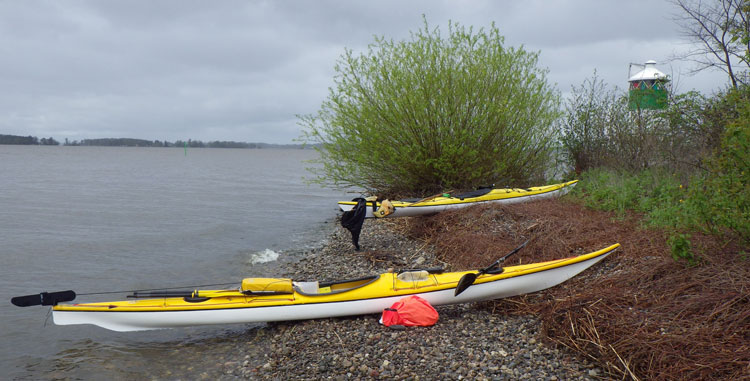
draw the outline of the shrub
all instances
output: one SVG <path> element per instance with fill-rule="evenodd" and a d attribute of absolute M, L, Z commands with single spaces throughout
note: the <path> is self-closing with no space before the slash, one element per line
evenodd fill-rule
<path fill-rule="evenodd" d="M 574 166 L 576 173 L 598 167 L 604 167 L 616 169 L 635 170 L 646 169 L 660 162 L 658 146 L 660 142 L 664 121 L 659 112 L 644 111 L 640 112 L 632 112 L 628 107 L 627 94 L 609 86 L 598 78 L 595 72 L 591 79 L 586 79 L 580 87 L 573 87 L 571 96 L 566 103 L 564 116 L 560 121 L 561 138 L 560 142 L 567 157 Z"/>
<path fill-rule="evenodd" d="M 702 168 L 702 161 L 713 153 L 719 143 L 716 137 L 716 127 L 707 123 L 706 111 L 709 107 L 710 101 L 695 91 L 672 96 L 668 108 L 662 112 L 661 116 L 665 121 L 667 127 L 663 132 L 663 144 L 660 152 L 669 168 L 680 173 L 691 174 Z"/>
<path fill-rule="evenodd" d="M 595 73 L 591 79 L 586 79 L 580 87 L 573 87 L 571 97 L 565 104 L 565 116 L 560 120 L 561 144 L 568 159 L 574 166 L 576 173 L 601 165 L 604 161 L 607 154 L 607 137 L 605 133 L 607 123 L 607 109 L 614 103 L 615 93 L 607 88 L 606 84 L 599 79 Z"/>
<path fill-rule="evenodd" d="M 685 190 L 676 177 L 658 169 L 652 169 L 634 172 L 598 168 L 584 172 L 581 177 L 581 182 L 572 192 L 582 198 L 587 206 L 602 210 L 615 211 L 619 216 L 623 216 L 629 209 L 646 214 L 650 217 L 648 221 L 656 225 L 670 225 L 675 222 L 668 222 L 675 212 L 669 208 L 681 204 L 680 200 L 684 198 Z"/>
<path fill-rule="evenodd" d="M 728 108 L 730 117 L 722 135 L 720 148 L 715 155 L 705 162 L 708 172 L 693 181 L 686 202 L 696 214 L 689 216 L 691 224 L 713 233 L 722 233 L 727 232 L 741 239 L 746 245 L 750 243 L 750 86 L 743 89 L 732 91 L 726 94 L 724 105 L 734 105 Z"/>
<path fill-rule="evenodd" d="M 582 197 L 586 205 L 599 209 L 615 211 L 622 216 L 629 209 L 645 214 L 645 222 L 649 225 L 667 228 L 672 233 L 669 243 L 677 257 L 686 259 L 693 264 L 695 260 L 690 252 L 689 241 L 682 231 L 696 231 L 724 236 L 736 240 L 744 247 L 750 246 L 750 88 L 729 91 L 710 102 L 715 105 L 722 105 L 724 119 L 719 149 L 710 157 L 703 162 L 704 171 L 695 173 L 686 181 L 680 181 L 678 174 L 673 174 L 662 169 L 652 169 L 641 171 L 618 171 L 602 168 L 590 170 L 583 174 L 581 183 L 574 189 L 574 193 Z"/>
<path fill-rule="evenodd" d="M 668 238 L 667 242 L 671 249 L 671 254 L 673 258 L 677 261 L 682 260 L 686 260 L 691 267 L 697 264 L 698 260 L 693 253 L 691 249 L 690 235 L 677 233 L 672 235 Z"/>
<path fill-rule="evenodd" d="M 721 134 L 728 118 L 735 114 L 733 103 L 722 96 L 707 99 L 696 92 L 680 94 L 671 94 L 667 108 L 663 110 L 630 110 L 628 106 L 628 95 L 602 82 L 595 73 L 591 79 L 586 79 L 580 87 L 573 87 L 571 96 L 566 103 L 564 115 L 559 121 L 561 136 L 560 142 L 566 157 L 578 173 L 592 168 L 603 167 L 617 170 L 636 171 L 655 167 L 677 173 L 683 181 L 692 174 L 704 169 L 703 161 L 712 155 L 719 146 Z"/>
<path fill-rule="evenodd" d="M 547 82 L 546 71 L 537 67 L 538 54 L 504 45 L 504 39 L 495 26 L 478 32 L 450 23 L 447 37 L 442 35 L 439 28 L 430 29 L 425 20 L 424 27 L 411 35 L 411 40 L 396 42 L 379 37 L 365 54 L 358 55 L 347 49 L 335 67 L 334 85 L 317 113 L 299 117 L 305 142 L 315 143 L 320 155 L 318 170 L 312 169 L 318 183 L 336 187 L 357 187 L 381 195 L 433 193 L 444 189 L 469 188 L 493 183 L 521 186 L 540 181 L 551 160 L 554 131 L 551 125 L 558 115 L 559 96 Z"/>

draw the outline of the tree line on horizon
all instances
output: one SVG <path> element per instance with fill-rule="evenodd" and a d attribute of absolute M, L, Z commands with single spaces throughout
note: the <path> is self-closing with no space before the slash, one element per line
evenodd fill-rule
<path fill-rule="evenodd" d="M 61 144 L 52 137 L 46 138 L 39 138 L 35 136 L 28 136 L 6 135 L 0 134 L 0 144 L 19 145 L 58 145 Z"/>
<path fill-rule="evenodd" d="M 206 142 L 190 139 L 186 141 L 178 140 L 173 142 L 156 140 L 150 141 L 150 140 L 127 138 L 102 138 L 94 139 L 70 140 L 66 137 L 62 145 L 67 146 L 107 146 L 130 147 L 180 147 L 203 148 L 247 148 L 251 149 L 272 148 L 305 148 L 305 145 L 299 144 L 285 144 L 253 143 L 230 141 L 212 141 Z M 51 137 L 49 138 L 39 138 L 35 136 L 28 136 L 6 135 L 0 134 L 0 144 L 9 145 L 60 145 L 61 143 Z"/>

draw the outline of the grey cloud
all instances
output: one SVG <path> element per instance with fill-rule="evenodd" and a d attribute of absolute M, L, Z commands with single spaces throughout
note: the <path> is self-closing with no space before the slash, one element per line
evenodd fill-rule
<path fill-rule="evenodd" d="M 0 88 L 0 133 L 68 138 L 127 137 L 166 140 L 187 139 L 253 141 L 288 143 L 300 135 L 294 115 L 316 112 L 332 83 L 334 64 L 346 48 L 363 51 L 375 35 L 398 40 L 409 38 L 409 32 L 421 28 L 423 14 L 431 26 L 446 32 L 448 20 L 479 29 L 495 22 L 509 44 L 540 52 L 540 64 L 548 68 L 550 79 L 564 93 L 590 76 L 595 68 L 606 82 L 625 87 L 628 63 L 654 59 L 662 61 L 680 46 L 675 25 L 668 19 L 673 7 L 666 1 L 630 1 L 626 2 L 583 0 L 547 1 L 361 1 L 334 0 L 314 1 L 87 1 L 0 2 Z M 724 79 L 719 76 L 682 77 L 683 88 L 712 89 Z M 684 70 L 677 62 L 669 69 Z"/>

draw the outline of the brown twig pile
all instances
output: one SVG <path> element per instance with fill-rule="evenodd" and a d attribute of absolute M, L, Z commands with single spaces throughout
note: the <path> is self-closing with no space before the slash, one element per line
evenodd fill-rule
<path fill-rule="evenodd" d="M 485 206 L 444 213 L 430 217 L 409 219 L 404 227 L 412 237 L 422 239 L 433 245 L 439 257 L 457 270 L 484 267 L 528 238 L 533 238 L 529 245 L 507 261 L 512 263 L 548 260 L 595 251 L 616 242 L 623 246 L 603 262 L 561 285 L 543 292 L 489 303 L 491 308 L 504 313 L 539 314 L 543 322 L 542 331 L 550 341 L 569 348 L 598 362 L 613 378 L 685 380 L 708 379 L 750 379 L 750 260 L 739 252 L 749 251 L 715 237 L 693 234 L 691 240 L 694 251 L 703 259 L 699 266 L 691 267 L 671 259 L 664 232 L 639 227 L 638 216 L 618 221 L 611 213 L 589 210 L 571 202 L 551 200 L 508 206 Z"/>

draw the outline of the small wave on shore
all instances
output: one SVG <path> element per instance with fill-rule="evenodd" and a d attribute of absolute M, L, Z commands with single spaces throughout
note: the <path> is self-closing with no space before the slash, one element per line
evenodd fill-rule
<path fill-rule="evenodd" d="M 270 262 L 275 261 L 279 258 L 280 253 L 267 248 L 264 250 L 250 254 L 249 263 L 254 265 L 257 264 L 266 263 Z"/>

